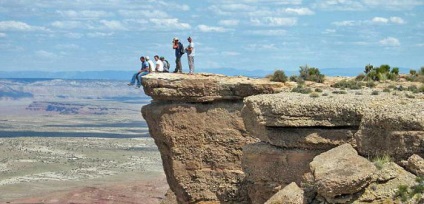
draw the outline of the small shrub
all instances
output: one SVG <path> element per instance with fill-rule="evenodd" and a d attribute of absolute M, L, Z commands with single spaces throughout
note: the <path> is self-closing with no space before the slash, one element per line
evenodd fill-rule
<path fill-rule="evenodd" d="M 375 90 L 373 91 L 372 91 L 371 95 L 379 95 L 379 91 Z"/>
<path fill-rule="evenodd" d="M 415 70 L 410 70 L 410 75 L 415 76 L 417 75 L 417 71 Z"/>
<path fill-rule="evenodd" d="M 326 93 L 323 93 L 322 96 L 328 96 L 330 94 Z"/>
<path fill-rule="evenodd" d="M 415 96 L 411 94 L 406 93 L 405 95 L 407 98 L 411 98 L 411 99 L 415 98 Z"/>
<path fill-rule="evenodd" d="M 356 76 L 355 80 L 358 81 L 362 81 L 366 79 L 366 75 L 362 73 L 360 74 L 357 76 Z"/>
<path fill-rule="evenodd" d="M 271 76 L 270 80 L 276 82 L 281 82 L 285 83 L 287 81 L 287 77 L 284 72 L 285 71 L 280 70 L 276 70 L 272 76 Z"/>
<path fill-rule="evenodd" d="M 290 81 L 297 82 L 299 78 L 298 76 L 293 75 L 291 76 L 290 77 Z"/>
<path fill-rule="evenodd" d="M 324 91 L 323 90 L 319 88 L 316 88 L 315 91 L 316 92 L 320 93 Z"/>
<path fill-rule="evenodd" d="M 319 83 L 323 83 L 324 81 L 325 76 L 324 75 L 320 73 L 319 69 L 314 67 L 310 67 L 307 65 L 303 66 L 300 66 L 300 73 L 299 78 L 302 78 L 303 80 L 310 81 L 314 81 Z"/>
<path fill-rule="evenodd" d="M 314 92 L 313 91 L 310 95 L 310 97 L 315 98 L 319 97 L 320 95 L 318 93 Z"/>
<path fill-rule="evenodd" d="M 363 93 L 361 92 L 356 92 L 355 95 L 363 95 Z"/>
<path fill-rule="evenodd" d="M 386 153 L 385 155 L 379 156 L 376 157 L 371 160 L 377 169 L 381 170 L 384 165 L 394 160 L 388 155 Z"/>
<path fill-rule="evenodd" d="M 402 202 L 406 202 L 409 200 L 415 203 L 417 201 L 421 200 L 424 193 L 424 176 L 417 176 L 416 179 L 417 184 L 413 186 L 401 185 L 399 185 L 395 195 L 395 197 L 399 197 Z"/>
<path fill-rule="evenodd" d="M 298 86 L 292 89 L 291 92 L 295 92 L 299 93 L 306 94 L 312 93 L 312 90 L 310 88 L 304 87 L 300 85 L 298 85 Z"/>
<path fill-rule="evenodd" d="M 370 81 L 366 83 L 366 87 L 373 88 L 377 85 L 372 81 Z"/>
<path fill-rule="evenodd" d="M 418 93 L 418 87 L 415 85 L 410 85 L 412 86 L 408 86 L 407 90 L 413 92 L 414 93 Z"/>
<path fill-rule="evenodd" d="M 418 88 L 418 92 L 423 93 L 424 93 L 424 85 L 423 85 Z"/>
<path fill-rule="evenodd" d="M 342 80 L 338 82 L 333 85 L 332 86 L 336 88 L 344 88 L 355 89 L 353 90 L 357 89 L 361 89 L 364 84 L 361 82 L 353 80 L 344 80 L 346 79 Z"/>
<path fill-rule="evenodd" d="M 387 92 L 388 94 L 390 91 L 390 89 L 389 88 L 385 88 L 384 87 L 383 92 Z"/>
<path fill-rule="evenodd" d="M 342 90 L 338 91 L 337 90 L 332 92 L 332 93 L 337 94 L 347 94 L 347 92 Z"/>
<path fill-rule="evenodd" d="M 396 86 L 392 84 L 387 87 L 387 88 L 391 89 L 395 89 L 396 87 Z"/>

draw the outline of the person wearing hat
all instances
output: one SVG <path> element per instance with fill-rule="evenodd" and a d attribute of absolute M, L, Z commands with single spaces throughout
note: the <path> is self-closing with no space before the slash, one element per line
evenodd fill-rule
<path fill-rule="evenodd" d="M 161 55 L 160 59 L 163 63 L 164 67 L 164 71 L 162 72 L 167 72 L 168 74 L 170 67 L 170 65 L 168 61 L 162 56 Z"/>
<path fill-rule="evenodd" d="M 187 37 L 189 38 L 187 39 L 189 43 L 188 48 L 187 46 L 186 51 L 188 59 L 189 70 L 189 74 L 193 74 L 194 72 L 194 59 L 195 51 L 194 44 L 191 37 Z"/>
<path fill-rule="evenodd" d="M 173 48 L 175 51 L 176 63 L 176 67 L 174 71 L 174 73 L 182 73 L 182 70 L 181 57 L 184 53 L 184 48 L 182 43 L 178 41 L 180 40 L 179 39 L 175 37 L 173 40 Z"/>

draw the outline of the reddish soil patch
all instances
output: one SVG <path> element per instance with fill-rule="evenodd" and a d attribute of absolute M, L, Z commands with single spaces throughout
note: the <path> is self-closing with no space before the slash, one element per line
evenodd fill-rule
<path fill-rule="evenodd" d="M 165 194 L 169 187 L 164 176 L 160 177 L 154 178 L 146 180 L 123 183 L 110 184 L 98 186 L 89 186 L 71 190 L 52 193 L 38 197 L 28 198 L 5 202 L 12 204 L 21 203 L 30 204 L 36 203 L 55 204 L 71 204 L 69 203 L 78 204 L 107 204 L 111 203 L 118 204 L 158 204 L 165 198 Z"/>

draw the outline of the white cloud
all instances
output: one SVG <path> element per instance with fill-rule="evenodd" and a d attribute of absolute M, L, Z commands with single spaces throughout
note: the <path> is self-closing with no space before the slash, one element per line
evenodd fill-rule
<path fill-rule="evenodd" d="M 242 54 L 238 52 L 228 51 L 224 51 L 220 54 L 228 56 L 238 56 Z"/>
<path fill-rule="evenodd" d="M 218 22 L 219 25 L 228 26 L 237 26 L 239 24 L 239 20 L 222 20 Z"/>
<path fill-rule="evenodd" d="M 4 33 L 0 33 L 0 38 L 1 38 L 8 36 Z"/>
<path fill-rule="evenodd" d="M 96 38 L 97 37 L 104 37 L 111 36 L 115 33 L 111 32 L 109 33 L 97 32 L 91 32 L 93 33 L 88 33 L 87 36 L 90 37 Z"/>
<path fill-rule="evenodd" d="M 277 29 L 275 30 L 257 30 L 247 31 L 246 33 L 248 34 L 264 36 L 282 36 L 286 34 L 288 32 L 285 30 L 281 29 Z"/>
<path fill-rule="evenodd" d="M 253 18 L 250 20 L 253 25 L 260 26 L 293 26 L 297 24 L 297 19 L 295 18 L 289 18 L 271 17 L 265 17 L 263 18 Z"/>
<path fill-rule="evenodd" d="M 358 24 L 354 21 L 348 20 L 346 21 L 340 21 L 334 22 L 331 24 L 338 26 L 354 26 Z"/>
<path fill-rule="evenodd" d="M 380 40 L 379 43 L 380 45 L 385 46 L 397 47 L 400 46 L 400 42 L 397 38 L 391 37 L 387 37 L 387 38 Z"/>
<path fill-rule="evenodd" d="M 424 5 L 424 2 L 421 0 L 362 0 L 363 3 L 368 7 L 383 9 L 396 10 L 412 9 L 415 7 Z"/>
<path fill-rule="evenodd" d="M 18 21 L 0 21 L 0 30 L 7 31 L 47 31 L 47 29 L 43 27 L 31 26 L 26 23 Z"/>
<path fill-rule="evenodd" d="M 312 4 L 313 6 L 314 7 L 326 10 L 336 10 L 351 11 L 362 10 L 364 9 L 364 5 L 358 1 L 354 0 L 316 0 L 316 3 Z"/>
<path fill-rule="evenodd" d="M 202 32 L 225 32 L 228 30 L 222 27 L 217 27 L 204 25 L 202 24 L 203 25 L 198 25 L 198 29 Z"/>
<path fill-rule="evenodd" d="M 321 33 L 325 34 L 332 34 L 338 32 L 334 29 L 327 29 Z"/>
<path fill-rule="evenodd" d="M 51 23 L 52 26 L 57 28 L 64 29 L 73 29 L 83 27 L 83 24 L 81 22 L 77 21 L 53 21 L 55 22 Z"/>
<path fill-rule="evenodd" d="M 120 21 L 112 20 L 111 21 L 105 20 L 101 20 L 100 23 L 102 23 L 105 28 L 112 30 L 127 30 L 127 29 Z"/>
<path fill-rule="evenodd" d="M 119 10 L 118 12 L 121 16 L 129 18 L 137 18 L 144 17 L 148 18 L 152 17 L 157 18 L 169 18 L 169 15 L 165 12 L 162 10 L 146 10 L 142 12 L 139 10 Z"/>
<path fill-rule="evenodd" d="M 398 17 L 390 17 L 390 21 L 393 23 L 398 24 L 405 24 L 406 23 L 402 18 Z"/>
<path fill-rule="evenodd" d="M 173 18 L 159 19 L 153 18 L 155 19 L 150 19 L 150 23 L 151 21 L 154 25 L 155 23 L 155 27 L 161 29 L 177 29 L 182 30 L 189 29 L 192 27 L 187 23 L 181 23 L 177 18 Z"/>
<path fill-rule="evenodd" d="M 39 50 L 35 52 L 36 56 L 43 58 L 50 59 L 54 59 L 58 57 L 59 56 L 54 53 L 43 50 Z"/>
<path fill-rule="evenodd" d="M 63 17 L 67 18 L 84 19 L 95 19 L 104 18 L 112 16 L 114 14 L 103 11 L 93 10 L 85 10 L 79 11 L 71 10 L 61 11 L 63 10 L 59 10 L 55 12 L 59 14 Z"/>
<path fill-rule="evenodd" d="M 389 19 L 381 17 L 374 17 L 371 21 L 375 23 L 381 23 L 385 24 L 389 22 Z"/>
<path fill-rule="evenodd" d="M 65 37 L 73 39 L 79 39 L 83 37 L 84 35 L 80 33 L 67 33 L 66 32 Z"/>
<path fill-rule="evenodd" d="M 313 11 L 308 8 L 287 8 L 283 10 L 284 12 L 288 14 L 305 15 L 311 15 L 316 14 Z"/>

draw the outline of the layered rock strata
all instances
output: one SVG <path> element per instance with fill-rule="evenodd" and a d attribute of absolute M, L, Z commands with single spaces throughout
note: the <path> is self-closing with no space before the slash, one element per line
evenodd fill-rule
<path fill-rule="evenodd" d="M 290 88 L 282 83 L 274 83 L 267 80 L 206 74 L 187 75 L 179 74 L 149 74 L 143 78 L 143 86 L 146 94 L 153 98 L 152 103 L 142 108 L 142 113 L 148 124 L 150 133 L 160 150 L 168 182 L 179 203 L 265 203 L 269 198 L 274 197 L 267 203 L 274 203 L 281 198 L 314 203 L 370 202 L 393 199 L 395 186 L 401 183 L 415 185 L 414 176 L 393 163 L 377 170 L 367 159 L 385 155 L 389 156 L 397 162 L 415 154 L 405 165 L 415 172 L 422 172 L 422 158 L 424 154 L 424 101 L 420 99 L 413 99 L 398 95 L 385 94 L 376 95 L 366 94 L 360 95 L 350 94 L 342 95 L 332 94 L 315 98 L 303 94 L 287 92 Z M 295 192 L 293 197 L 288 198 L 290 192 Z"/>
<path fill-rule="evenodd" d="M 242 146 L 259 141 L 247 134 L 240 112 L 243 106 L 242 98 L 250 94 L 261 93 L 272 93 L 280 91 L 284 86 L 280 83 L 275 83 L 264 80 L 258 80 L 241 77 L 228 77 L 217 75 L 152 74 L 143 77 L 143 85 L 146 93 L 153 98 L 153 103 L 142 107 L 142 115 L 146 120 L 149 127 L 150 134 L 154 139 L 160 151 L 167 180 L 179 203 L 196 203 L 204 201 L 215 201 L 221 203 L 249 203 L 247 193 L 243 185 L 245 175 L 241 168 Z"/>

